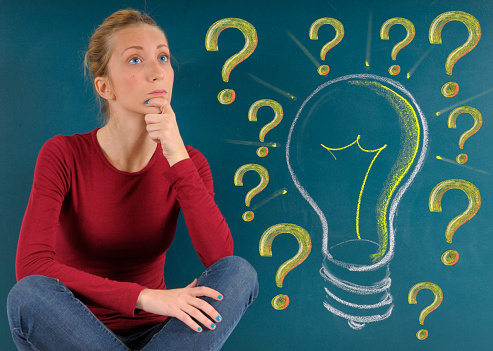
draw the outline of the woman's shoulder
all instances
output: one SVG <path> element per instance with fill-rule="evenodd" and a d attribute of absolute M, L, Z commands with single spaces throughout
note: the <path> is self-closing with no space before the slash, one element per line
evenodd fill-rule
<path fill-rule="evenodd" d="M 199 169 L 205 166 L 209 167 L 208 166 L 208 162 L 205 156 L 197 149 L 196 149 L 189 145 L 187 145 L 186 148 L 189 155 L 191 159 L 195 165 L 197 169 Z"/>
<path fill-rule="evenodd" d="M 93 154 L 94 146 L 93 147 L 92 134 L 96 132 L 94 131 L 86 133 L 67 136 L 68 135 L 57 135 L 47 140 L 42 147 L 38 156 L 38 160 L 49 159 L 53 162 L 57 161 L 59 163 L 66 164 L 66 165 L 80 162 Z"/>
<path fill-rule="evenodd" d="M 193 158 L 201 157 L 205 158 L 203 154 L 197 149 L 187 144 L 186 149 L 190 157 Z"/>
<path fill-rule="evenodd" d="M 93 146 L 93 136 L 97 130 L 97 129 L 87 133 L 68 135 L 57 135 L 47 140 L 43 146 L 43 149 L 47 149 L 55 151 L 57 150 L 64 153 L 68 152 L 79 151 L 83 151 L 88 149 Z"/>

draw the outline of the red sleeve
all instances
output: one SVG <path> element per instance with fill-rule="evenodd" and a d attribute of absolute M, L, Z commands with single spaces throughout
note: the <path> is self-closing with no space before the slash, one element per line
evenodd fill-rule
<path fill-rule="evenodd" d="M 213 180 L 208 162 L 200 152 L 190 147 L 187 147 L 190 157 L 177 163 L 166 172 L 165 176 L 171 183 L 176 192 L 180 207 L 183 212 L 186 224 L 194 247 L 202 263 L 208 267 L 220 259 L 233 254 L 233 242 L 230 230 L 226 222 L 214 200 Z"/>
<path fill-rule="evenodd" d="M 33 185 L 21 228 L 16 257 L 16 272 L 18 281 L 27 275 L 41 275 L 58 279 L 74 292 L 92 304 L 111 309 L 119 312 L 128 316 L 133 316 L 137 299 L 143 287 L 137 284 L 113 281 L 56 262 L 56 236 L 59 229 L 59 217 L 63 201 L 69 193 L 73 166 L 73 157 L 70 152 L 70 144 L 63 137 L 58 136 L 46 142 L 39 154 L 35 169 Z"/>

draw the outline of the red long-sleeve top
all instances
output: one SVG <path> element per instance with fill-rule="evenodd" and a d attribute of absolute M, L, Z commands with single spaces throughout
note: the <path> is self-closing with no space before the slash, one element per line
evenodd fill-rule
<path fill-rule="evenodd" d="M 125 335 L 143 330 L 164 321 L 166 317 L 136 310 L 137 297 L 144 288 L 165 289 L 164 268 L 166 253 L 175 235 L 178 214 L 181 208 L 194 247 L 204 265 L 208 267 L 218 260 L 233 253 L 233 243 L 230 231 L 213 198 L 213 181 L 208 163 L 200 152 L 188 146 L 189 159 L 183 160 L 170 167 L 162 152 L 160 143 L 146 167 L 139 172 L 129 173 L 117 170 L 105 157 L 96 138 L 97 129 L 89 133 L 70 136 L 57 136 L 47 141 L 40 151 L 35 168 L 33 186 L 21 229 L 17 251 L 16 270 L 18 280 L 29 275 L 42 275 L 59 279 L 106 325 L 117 334 Z"/>

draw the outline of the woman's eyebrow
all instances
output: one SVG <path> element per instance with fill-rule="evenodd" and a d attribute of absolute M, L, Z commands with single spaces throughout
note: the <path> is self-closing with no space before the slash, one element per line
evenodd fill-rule
<path fill-rule="evenodd" d="M 123 49 L 122 56 L 123 54 L 126 50 L 132 49 L 132 48 L 140 50 L 144 50 L 145 49 L 141 46 L 131 46 L 129 47 L 124 50 Z M 158 49 L 163 47 L 167 47 L 169 46 L 165 44 L 161 44 L 156 47 L 156 49 Z"/>

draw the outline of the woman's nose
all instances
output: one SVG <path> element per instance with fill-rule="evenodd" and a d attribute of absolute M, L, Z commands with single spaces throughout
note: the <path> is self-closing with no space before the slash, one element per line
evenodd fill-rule
<path fill-rule="evenodd" d="M 165 75 L 165 70 L 161 66 L 159 63 L 155 62 L 150 64 L 149 70 L 148 75 L 149 73 L 149 79 L 153 81 L 160 80 L 164 79 Z"/>

